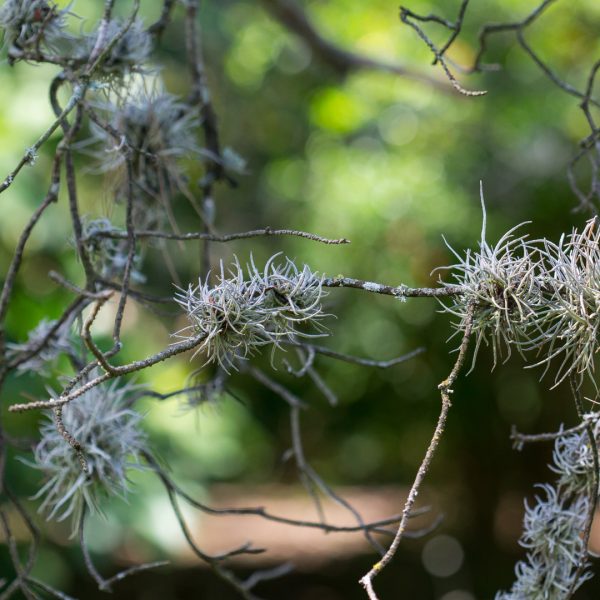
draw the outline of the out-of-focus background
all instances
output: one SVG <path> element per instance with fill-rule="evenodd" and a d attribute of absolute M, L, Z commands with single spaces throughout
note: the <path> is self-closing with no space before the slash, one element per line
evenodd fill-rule
<path fill-rule="evenodd" d="M 588 130 L 577 100 L 555 87 L 516 45 L 513 34 L 495 37 L 487 57 L 505 67 L 499 72 L 469 77 L 457 74 L 467 88 L 489 90 L 485 97 L 468 98 L 423 81 L 367 70 L 340 76 L 266 13 L 260 2 L 236 0 L 203 1 L 201 15 L 207 72 L 224 144 L 248 161 L 237 190 L 221 186 L 217 195 L 217 227 L 225 233 L 263 226 L 296 228 L 353 240 L 350 246 L 324 246 L 297 239 L 252 240 L 214 247 L 215 258 L 262 261 L 279 250 L 321 272 L 395 284 L 435 286 L 438 275 L 431 270 L 454 262 L 442 236 L 458 251 L 477 245 L 481 227 L 479 180 L 484 182 L 489 242 L 524 220 L 532 236 L 556 237 L 585 221 L 568 186 L 565 168 Z M 423 528 L 443 513 L 443 523 L 425 538 L 404 541 L 394 561 L 375 582 L 382 598 L 469 600 L 490 598 L 513 583 L 513 565 L 524 553 L 517 543 L 524 500 L 535 495 L 534 484 L 553 478 L 547 466 L 552 446 L 535 445 L 516 452 L 508 439 L 512 424 L 526 432 L 551 431 L 576 421 L 566 385 L 550 391 L 552 379 L 514 357 L 492 370 L 492 354 L 483 348 L 474 371 L 457 381 L 449 425 L 418 502 L 432 509 L 414 525 Z M 391 358 L 424 346 L 424 354 L 386 371 L 317 358 L 318 372 L 339 397 L 339 406 L 330 407 L 319 391 L 279 370 L 276 374 L 311 407 L 301 415 L 307 457 L 324 478 L 373 520 L 398 513 L 433 430 L 440 403 L 436 385 L 448 374 L 457 342 L 449 319 L 432 299 L 413 299 L 405 303 L 352 290 L 332 290 L 327 299 L 331 349 L 377 359 Z M 141 403 L 147 430 L 177 483 L 213 506 L 265 506 L 279 514 L 315 520 L 317 514 L 290 465 L 282 458 L 290 443 L 288 412 L 281 400 L 242 374 L 234 374 L 219 401 L 189 411 L 176 399 Z M 160 485 L 150 473 L 135 473 L 127 501 L 111 500 L 89 524 L 88 540 L 100 569 L 107 575 L 134 562 L 167 558 L 171 566 L 135 576 L 116 587 L 113 597 L 146 599 L 233 598 L 233 593 L 189 553 Z M 291 561 L 297 572 L 256 588 L 266 598 L 316 600 L 364 598 L 357 581 L 377 558 L 358 534 L 322 534 L 265 523 L 255 517 L 209 517 L 185 507 L 197 544 L 214 553 L 251 539 L 268 552 L 232 563 L 242 573 Z M 431 53 L 413 31 L 400 23 L 395 1 L 315 0 L 299 2 L 323 36 L 344 48 L 406 66 L 443 81 L 439 67 L 431 66 Z M 66 204 L 63 200 L 46 214 L 33 235 L 9 320 L 11 340 L 20 342 L 41 319 L 56 317 L 71 297 L 47 277 L 52 268 L 79 282 L 82 274 L 71 246 Z M 54 68 L 0 65 L 0 174 L 7 173 L 53 118 L 46 93 Z M 564 79 L 580 86 L 599 51 L 600 4 L 583 0 L 575 4 L 557 2 L 527 33 L 529 42 Z M 18 235 L 47 186 L 56 134 L 37 160 L 0 199 L 0 273 L 5 273 Z M 68 525 L 52 523 L 34 574 L 77 598 L 100 598 L 68 536 Z M 130 307 L 125 320 L 123 361 L 140 358 L 167 345 L 182 319 L 157 315 L 138 305 Z M 483 22 L 520 19 L 537 5 L 533 1 L 495 0 L 470 6 L 462 33 L 448 55 L 459 64 L 472 64 L 478 29 Z M 181 23 L 177 15 L 154 56 L 167 89 L 176 95 L 189 92 Z M 45 380 L 24 376 L 9 380 L 3 410 L 7 429 L 15 435 L 35 435 L 39 414 L 6 414 L 6 403 L 44 394 Z M 92 217 L 115 213 L 104 176 L 93 173 L 83 149 L 77 160 L 84 212 Z M 185 356 L 160 364 L 136 379 L 164 393 L 182 386 L 193 367 Z M 10 456 L 6 472 L 24 499 L 37 490 L 40 474 Z M 147 290 L 169 296 L 174 290 L 158 252 L 146 256 Z M 454 18 L 460 2 L 413 0 L 410 9 Z M 90 28 L 102 11 L 99 0 L 77 0 L 72 9 L 84 19 L 74 27 Z M 198 278 L 194 262 L 174 243 L 169 249 L 185 284 Z M 326 501 L 325 511 L 337 523 L 351 523 L 351 515 Z M 598 598 L 599 578 L 583 586 L 577 598 Z M 157 17 L 161 2 L 142 2 L 142 15 L 149 21 Z M 0 549 L 0 575 L 9 567 L 6 548 Z M 447 34 L 432 24 L 428 30 L 437 41 Z M 269 355 L 255 360 L 269 369 Z M 591 544 L 600 551 L 600 531 Z M 103 334 L 101 319 L 94 330 Z"/>

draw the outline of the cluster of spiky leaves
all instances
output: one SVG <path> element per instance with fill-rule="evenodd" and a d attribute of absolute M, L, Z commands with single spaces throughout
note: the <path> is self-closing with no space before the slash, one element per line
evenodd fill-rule
<path fill-rule="evenodd" d="M 70 9 L 59 10 L 54 2 L 46 0 L 6 0 L 0 9 L 0 27 L 4 32 L 5 43 L 22 50 L 38 47 L 48 47 L 55 50 L 57 43 L 69 37 L 65 32 L 65 16 Z"/>
<path fill-rule="evenodd" d="M 84 222 L 83 227 L 83 241 L 95 271 L 99 275 L 107 279 L 123 276 L 127 261 L 127 241 L 123 239 L 116 239 L 99 235 L 106 232 L 119 231 L 108 219 L 102 218 Z M 146 279 L 139 269 L 142 258 L 138 253 L 134 259 L 134 267 L 131 272 L 132 281 L 143 283 Z"/>
<path fill-rule="evenodd" d="M 48 519 L 63 520 L 71 516 L 77 524 L 85 504 L 92 511 L 99 510 L 102 498 L 112 496 L 124 496 L 128 489 L 127 471 L 131 468 L 140 469 L 142 465 L 141 453 L 146 449 L 146 437 L 140 426 L 142 415 L 130 408 L 130 396 L 136 389 L 131 386 L 121 386 L 117 383 L 93 388 L 64 407 L 62 421 L 65 428 L 82 446 L 87 464 L 87 473 L 83 471 L 78 457 L 59 431 L 54 421 L 52 413 L 48 414 L 48 419 L 41 427 L 41 438 L 34 451 L 34 462 L 29 464 L 44 472 L 47 480 L 34 497 L 42 499 L 40 510 L 46 513 Z"/>
<path fill-rule="evenodd" d="M 114 18 L 107 23 L 101 22 L 94 31 L 75 36 L 66 31 L 66 16 L 70 14 L 70 5 L 60 10 L 53 0 L 6 0 L 0 9 L 0 27 L 4 32 L 5 41 L 12 47 L 18 50 L 36 51 L 45 47 L 55 54 L 64 48 L 73 60 L 71 64 L 86 64 L 91 56 L 94 60 L 101 55 L 101 60 L 95 74 L 95 78 L 113 84 L 113 89 L 117 90 L 124 77 L 132 73 L 142 73 L 147 71 L 146 64 L 153 48 L 152 38 L 140 18 L 129 24 Z"/>
<path fill-rule="evenodd" d="M 282 341 L 294 339 L 299 336 L 321 335 L 299 331 L 299 325 L 311 325 L 322 331 L 320 321 L 324 315 L 321 302 L 324 294 L 320 278 L 305 265 L 300 269 L 288 258 L 283 265 L 276 263 L 277 255 L 270 258 L 262 272 L 257 269 L 253 262 L 248 268 L 247 279 L 237 259 L 226 276 L 222 262 L 218 285 L 211 286 L 209 278 L 177 294 L 175 298 L 186 313 L 191 324 L 175 335 L 182 337 L 205 335 L 195 354 L 202 353 L 206 354 L 206 362 L 217 362 L 224 368 L 235 367 L 235 359 L 246 358 L 262 346 L 271 345 L 278 347 Z"/>
<path fill-rule="evenodd" d="M 540 486 L 544 494 L 536 495 L 533 506 L 526 503 L 522 537 L 520 543 L 526 550 L 526 558 L 515 566 L 516 581 L 509 592 L 498 593 L 495 600 L 563 600 L 576 590 L 593 575 L 587 569 L 587 551 L 582 534 L 585 529 L 590 507 L 591 488 L 594 481 L 594 467 L 593 450 L 586 430 L 581 430 L 558 437 L 555 442 L 551 469 L 559 475 L 555 486 L 546 484 Z M 597 416 L 591 420 L 596 438 L 600 432 Z"/>
<path fill-rule="evenodd" d="M 460 262 L 447 268 L 451 269 L 455 282 L 466 291 L 451 305 L 443 308 L 460 319 L 458 329 L 464 329 L 470 310 L 470 306 L 474 304 L 473 332 L 476 337 L 475 358 L 482 342 L 491 342 L 495 362 L 504 350 L 510 355 L 511 347 L 518 347 L 526 337 L 543 301 L 541 294 L 535 250 L 525 236 L 515 236 L 516 227 L 505 234 L 495 246 L 490 246 L 482 235 L 479 252 L 466 251 L 464 258 L 455 253 Z"/>
<path fill-rule="evenodd" d="M 548 467 L 558 475 L 557 483 L 560 488 L 567 495 L 579 494 L 592 484 L 594 465 L 594 450 L 591 446 L 587 432 L 583 430 L 569 435 L 562 435 L 555 440 L 552 462 Z M 597 415 L 591 415 L 587 417 L 597 430 L 593 433 L 597 440 L 600 429 Z"/>
<path fill-rule="evenodd" d="M 20 361 L 17 367 L 18 373 L 35 372 L 40 375 L 46 376 L 60 355 L 71 353 L 73 340 L 71 333 L 71 326 L 73 319 L 67 319 L 61 325 L 56 321 L 42 319 L 36 327 L 29 332 L 28 339 L 21 343 L 7 343 L 7 359 Z"/>
<path fill-rule="evenodd" d="M 554 358 L 559 360 L 555 381 L 556 386 L 571 375 L 579 384 L 587 373 L 593 381 L 595 354 L 599 346 L 598 328 L 600 322 L 597 317 L 600 306 L 600 235 L 596 219 L 591 219 L 581 232 L 575 231 L 554 243 L 547 240 L 529 240 L 526 235 L 516 236 L 514 227 L 493 246 L 488 245 L 483 235 L 478 252 L 467 251 L 464 258 L 455 253 L 460 262 L 450 267 L 454 281 L 452 285 L 460 285 L 465 292 L 454 297 L 452 304 L 444 306 L 444 310 L 458 317 L 457 329 L 463 332 L 471 311 L 476 342 L 475 358 L 482 342 L 491 344 L 495 362 L 504 354 L 508 357 L 513 347 L 526 356 L 528 351 L 543 355 L 542 359 L 530 366 L 544 365 L 547 369 Z"/>
<path fill-rule="evenodd" d="M 547 357 L 541 362 L 547 362 L 556 356 L 561 359 L 556 380 L 558 384 L 570 375 L 580 378 L 587 373 L 594 382 L 594 357 L 598 350 L 598 343 L 600 300 L 600 231 L 598 218 L 590 219 L 581 232 L 573 231 L 571 235 L 562 237 L 557 245 L 544 241 L 544 261 L 549 290 L 549 298 L 546 311 L 539 320 L 540 340 L 547 342 Z"/>
<path fill-rule="evenodd" d="M 76 52 L 79 59 L 86 63 L 92 55 L 100 49 L 108 46 L 108 50 L 103 56 L 95 76 L 108 83 L 117 91 L 123 82 L 123 78 L 133 73 L 144 73 L 147 69 L 146 65 L 153 48 L 152 38 L 141 20 L 137 18 L 129 25 L 118 19 L 114 19 L 105 24 L 101 22 L 96 29 L 78 41 Z"/>
<path fill-rule="evenodd" d="M 186 105 L 169 93 L 144 92 L 128 98 L 122 105 L 105 107 L 113 130 L 109 131 L 97 126 L 93 127 L 95 141 L 99 142 L 100 149 L 95 155 L 101 172 L 111 172 L 116 182 L 116 197 L 123 199 L 127 193 L 125 146 L 129 149 L 128 157 L 132 166 L 134 205 L 134 221 L 139 228 L 152 227 L 162 223 L 168 217 L 174 222 L 170 214 L 170 199 L 175 189 L 184 188 L 184 178 L 179 159 L 185 156 L 198 155 L 199 151 L 196 138 L 198 121 Z M 122 136 L 120 144 L 115 140 L 114 131 Z"/>
<path fill-rule="evenodd" d="M 128 91 L 133 85 L 132 74 L 141 76 L 141 89 L 147 90 L 143 76 L 150 72 L 148 64 L 153 48 L 152 36 L 141 19 L 136 18 L 129 22 L 114 18 L 107 22 L 101 21 L 93 31 L 75 36 L 66 31 L 66 17 L 71 14 L 69 6 L 60 10 L 52 0 L 5 0 L 0 10 L 0 27 L 8 44 L 19 51 L 28 51 L 31 58 L 39 48 L 51 50 L 52 60 L 60 62 L 69 58 L 68 68 L 77 70 L 90 62 L 99 61 L 93 75 L 95 82 L 102 82 L 101 88 L 108 87 L 111 101 L 103 106 L 102 117 L 108 126 L 92 123 L 93 138 L 101 147 L 96 154 L 99 170 L 111 174 L 117 200 L 123 200 L 130 191 L 124 167 L 127 155 L 133 170 L 132 192 L 135 198 L 134 221 L 137 228 L 154 228 L 168 222 L 176 229 L 171 207 L 172 198 L 178 190 L 187 193 L 186 181 L 179 163 L 181 156 L 198 155 L 202 152 L 197 143 L 197 118 L 187 105 L 168 93 L 143 91 L 134 95 Z M 233 152 L 227 149 L 222 159 L 226 168 L 243 170 L 243 161 Z"/>

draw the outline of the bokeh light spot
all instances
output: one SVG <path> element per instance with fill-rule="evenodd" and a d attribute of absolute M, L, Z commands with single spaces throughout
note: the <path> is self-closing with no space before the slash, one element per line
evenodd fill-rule
<path fill-rule="evenodd" d="M 436 577 L 448 577 L 456 573 L 461 568 L 464 558 L 464 552 L 461 545 L 456 538 L 446 535 L 438 535 L 427 542 L 422 551 L 422 561 L 425 568 L 430 574 Z"/>

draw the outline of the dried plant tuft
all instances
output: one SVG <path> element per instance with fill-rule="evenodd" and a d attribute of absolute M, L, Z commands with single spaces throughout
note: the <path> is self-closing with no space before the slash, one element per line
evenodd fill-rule
<path fill-rule="evenodd" d="M 100 172 L 110 172 L 116 181 L 116 195 L 119 200 L 127 196 L 126 162 L 125 147 L 132 167 L 134 206 L 134 221 L 139 228 L 151 228 L 162 224 L 166 217 L 174 221 L 170 213 L 170 203 L 173 190 L 186 187 L 180 163 L 181 158 L 200 153 L 196 137 L 198 121 L 186 105 L 169 93 L 147 93 L 143 92 L 130 98 L 120 106 L 104 107 L 109 114 L 111 131 L 93 125 L 94 141 L 100 146 L 95 156 Z M 115 131 L 122 135 L 121 140 L 117 143 L 114 136 Z"/>
<path fill-rule="evenodd" d="M 120 231 L 107 218 L 83 222 L 83 241 L 95 271 L 105 279 L 123 276 L 127 262 L 128 251 L 127 240 L 110 238 L 97 234 L 105 232 Z M 131 280 L 138 283 L 145 283 L 145 278 L 140 269 L 142 258 L 141 254 L 136 254 L 133 263 L 134 267 L 131 272 Z"/>
<path fill-rule="evenodd" d="M 460 262 L 444 269 L 450 270 L 453 278 L 451 285 L 459 285 L 465 292 L 453 297 L 452 304 L 443 304 L 443 310 L 459 318 L 456 329 L 463 333 L 468 318 L 469 308 L 473 306 L 473 333 L 477 336 L 473 364 L 482 341 L 491 344 L 495 363 L 503 354 L 509 355 L 514 347 L 527 359 L 530 351 L 542 354 L 542 358 L 530 363 L 528 367 L 545 366 L 547 371 L 554 359 L 560 358 L 555 377 L 554 387 L 571 376 L 579 386 L 586 374 L 594 383 L 595 356 L 600 346 L 599 330 L 600 298 L 600 231 L 595 217 L 589 221 L 581 232 L 575 230 L 556 244 L 545 239 L 531 241 L 525 236 L 514 236 L 515 228 L 506 233 L 494 247 L 489 246 L 482 235 L 479 252 L 466 251 L 464 258 L 453 251 Z"/>
<path fill-rule="evenodd" d="M 46 0 L 6 0 L 0 9 L 0 27 L 4 32 L 4 41 L 11 46 L 21 50 L 34 49 L 38 43 L 51 49 L 55 49 L 57 44 L 62 40 L 71 39 L 69 35 L 65 32 L 66 16 L 70 11 L 70 6 L 60 11 L 54 2 Z"/>
<path fill-rule="evenodd" d="M 283 265 L 276 264 L 277 254 L 269 259 L 263 272 L 259 272 L 254 263 L 249 267 L 247 280 L 242 268 L 236 258 L 227 277 L 222 262 L 218 285 L 212 287 L 207 280 L 178 293 L 175 299 L 185 311 L 191 324 L 176 334 L 179 338 L 202 334 L 206 337 L 194 355 L 202 352 L 206 354 L 207 362 L 217 362 L 225 369 L 235 367 L 235 360 L 246 358 L 262 346 L 271 345 L 277 348 L 282 340 L 314 335 L 299 330 L 299 325 L 311 325 L 322 331 L 320 320 L 324 317 L 321 302 L 324 295 L 320 278 L 306 266 L 300 269 L 288 258 Z"/>
<path fill-rule="evenodd" d="M 510 356 L 512 347 L 519 349 L 528 339 L 536 316 L 544 301 L 541 291 L 539 274 L 540 264 L 535 248 L 525 235 L 519 236 L 513 235 L 519 226 L 511 229 L 492 247 L 487 243 L 483 233 L 478 253 L 467 250 L 463 258 L 452 250 L 460 262 L 444 269 L 451 269 L 453 280 L 452 285 L 459 285 L 464 289 L 464 293 L 454 298 L 454 302 L 449 305 L 442 304 L 445 311 L 459 318 L 456 329 L 463 332 L 468 318 L 469 307 L 474 304 L 473 329 L 476 341 L 473 363 L 482 342 L 491 343 L 495 365 L 502 355 Z"/>
<path fill-rule="evenodd" d="M 582 426 L 578 431 L 558 436 L 555 442 L 551 470 L 558 474 L 558 480 L 555 486 L 547 484 L 539 485 L 544 494 L 536 495 L 534 505 L 525 504 L 526 509 L 523 524 L 523 532 L 520 543 L 527 551 L 526 558 L 515 566 L 516 580 L 510 592 L 504 592 L 496 594 L 496 600 L 520 600 L 532 598 L 563 599 L 578 588 L 593 575 L 588 569 L 588 554 L 582 534 L 586 527 L 589 512 L 595 465 L 592 448 L 587 431 Z M 591 425 L 596 439 L 600 433 L 598 415 L 588 415 L 587 420 Z"/>
<path fill-rule="evenodd" d="M 544 364 L 548 366 L 553 359 L 561 357 L 555 380 L 556 386 L 571 375 L 580 386 L 586 374 L 594 385 L 595 356 L 599 349 L 600 303 L 600 232 L 597 217 L 588 221 L 581 232 L 575 230 L 568 236 L 561 238 L 557 245 L 544 240 L 545 284 L 547 291 L 546 310 L 541 312 L 537 319 L 537 326 L 547 344 L 544 358 L 537 364 Z"/>
<path fill-rule="evenodd" d="M 120 84 L 125 76 L 135 73 L 144 73 L 148 71 L 146 65 L 153 48 L 153 44 L 151 36 L 140 19 L 136 19 L 123 31 L 125 23 L 115 19 L 105 24 L 101 22 L 94 32 L 84 36 L 80 43 L 80 58 L 87 60 L 95 51 L 101 35 L 102 48 L 111 45 L 98 68 L 97 76 L 111 83 Z"/>
<path fill-rule="evenodd" d="M 48 376 L 58 357 L 62 354 L 68 354 L 72 353 L 73 339 L 71 333 L 72 318 L 66 320 L 51 334 L 52 330 L 56 327 L 57 321 L 42 319 L 36 327 L 30 331 L 27 341 L 23 343 L 7 343 L 7 359 L 20 361 L 23 357 L 24 359 L 17 367 L 18 373 L 33 372 L 43 376 Z M 26 358 L 30 353 L 32 357 Z"/>
<path fill-rule="evenodd" d="M 143 416 L 129 407 L 128 398 L 135 389 L 132 385 L 124 386 L 112 385 L 95 387 L 67 405 L 62 414 L 62 423 L 71 436 L 79 442 L 84 450 L 87 464 L 87 473 L 83 472 L 77 454 L 59 431 L 51 415 L 41 427 L 41 439 L 34 451 L 34 462 L 28 464 L 44 472 L 48 479 L 33 498 L 42 500 L 39 510 L 46 513 L 48 519 L 63 520 L 71 516 L 75 524 L 79 521 L 84 505 L 94 512 L 100 510 L 103 498 L 114 496 L 124 497 L 128 489 L 127 470 L 142 468 L 141 452 L 146 449 L 146 435 L 139 426 Z"/>

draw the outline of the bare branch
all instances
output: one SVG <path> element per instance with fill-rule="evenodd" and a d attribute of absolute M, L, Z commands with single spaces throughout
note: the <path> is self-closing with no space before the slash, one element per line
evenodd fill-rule
<path fill-rule="evenodd" d="M 468 1 L 463 1 L 460 8 L 458 17 L 455 23 L 451 23 L 442 19 L 437 19 L 432 16 L 424 17 L 420 17 L 405 7 L 401 7 L 400 12 L 400 17 L 401 21 L 414 29 L 418 35 L 426 44 L 430 49 L 434 56 L 433 64 L 439 63 L 442 67 L 453 88 L 463 95 L 473 97 L 486 95 L 487 91 L 473 91 L 465 89 L 458 81 L 451 71 L 444 56 L 445 52 L 454 41 L 460 32 L 461 27 Z M 420 26 L 416 24 L 416 20 L 423 21 L 427 21 L 434 20 L 445 25 L 453 31 L 451 37 L 441 49 L 438 48 Z"/>
<path fill-rule="evenodd" d="M 407 522 L 423 481 L 427 473 L 445 429 L 448 413 L 451 406 L 450 394 L 453 392 L 452 387 L 465 361 L 472 329 L 475 306 L 472 302 L 469 308 L 469 316 L 465 324 L 464 331 L 457 358 L 448 377 L 438 385 L 441 394 L 442 406 L 436 427 L 409 493 L 408 498 L 404 506 L 400 523 L 393 541 L 391 545 L 381 560 L 373 566 L 367 574 L 361 578 L 360 582 L 363 586 L 371 600 L 378 600 L 373 587 L 373 579 L 389 564 L 396 552 L 406 529 Z"/>
<path fill-rule="evenodd" d="M 345 238 L 331 239 L 307 232 L 289 229 L 274 229 L 268 227 L 260 229 L 244 232 L 220 235 L 203 232 L 193 232 L 180 234 L 157 231 L 139 230 L 134 231 L 135 237 L 139 239 L 152 238 L 184 241 L 189 240 L 204 240 L 214 242 L 222 242 L 224 243 L 236 240 L 260 237 L 277 236 L 292 236 L 305 238 L 314 241 L 330 245 L 347 244 L 351 242 Z M 85 237 L 83 241 L 87 241 L 96 237 L 116 239 L 127 239 L 127 233 L 119 230 L 114 230 L 102 231 L 98 230 Z"/>
<path fill-rule="evenodd" d="M 322 284 L 325 287 L 347 287 L 361 290 L 373 293 L 393 296 L 398 298 L 421 297 L 443 297 L 464 294 L 465 290 L 460 286 L 452 285 L 448 285 L 438 288 L 411 288 L 404 285 L 394 286 L 351 278 L 339 276 L 332 278 L 324 278 Z"/>
<path fill-rule="evenodd" d="M 371 70 L 385 72 L 402 77 L 424 82 L 432 85 L 437 89 L 448 92 L 450 88 L 441 80 L 427 76 L 420 72 L 405 66 L 386 62 L 351 52 L 341 48 L 321 36 L 313 24 L 302 10 L 291 0 L 262 0 L 262 3 L 271 15 L 287 29 L 302 40 L 320 60 L 329 66 L 342 76 L 358 70 Z"/>

